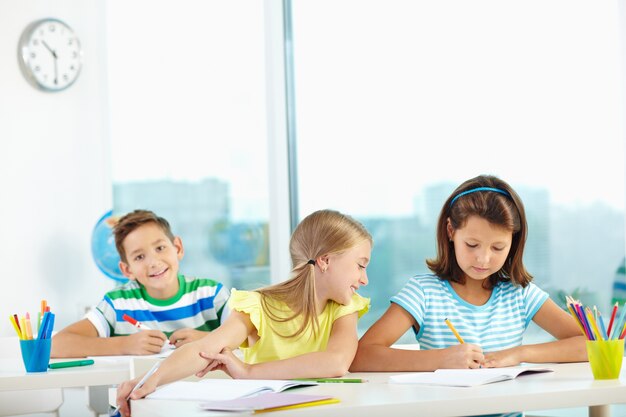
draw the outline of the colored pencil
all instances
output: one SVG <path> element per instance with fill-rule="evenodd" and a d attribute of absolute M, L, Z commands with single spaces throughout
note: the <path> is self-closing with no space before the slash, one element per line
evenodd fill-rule
<path fill-rule="evenodd" d="M 456 337 L 459 342 L 459 343 L 464 344 L 464 340 L 463 339 L 450 321 L 446 318 L 444 321 Z"/>
<path fill-rule="evenodd" d="M 607 330 L 607 338 L 610 338 L 611 331 L 614 324 L 614 322 L 618 308 L 618 302 L 615 302 L 614 306 L 613 307 L 609 323 Z"/>

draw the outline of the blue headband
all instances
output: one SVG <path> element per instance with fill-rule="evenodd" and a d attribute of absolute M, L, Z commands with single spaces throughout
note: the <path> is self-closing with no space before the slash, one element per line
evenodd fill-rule
<path fill-rule="evenodd" d="M 476 187 L 478 188 L 471 189 L 460 193 L 453 198 L 450 203 L 450 208 L 458 198 L 468 194 L 473 193 L 479 191 L 490 191 L 499 193 L 504 195 L 508 197 L 510 197 L 509 193 L 503 190 L 497 188 L 489 187 Z"/>

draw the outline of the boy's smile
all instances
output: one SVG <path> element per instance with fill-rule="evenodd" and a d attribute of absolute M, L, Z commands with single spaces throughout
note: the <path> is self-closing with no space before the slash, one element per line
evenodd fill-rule
<path fill-rule="evenodd" d="M 166 299 L 175 295 L 179 289 L 177 274 L 179 263 L 183 256 L 184 252 L 180 238 L 176 237 L 171 241 L 160 227 L 154 223 L 147 223 L 134 230 L 124 240 L 122 245 L 125 251 L 127 263 L 121 262 L 120 267 L 125 276 L 132 280 L 136 280 L 143 285 L 150 296 L 159 299 Z"/>

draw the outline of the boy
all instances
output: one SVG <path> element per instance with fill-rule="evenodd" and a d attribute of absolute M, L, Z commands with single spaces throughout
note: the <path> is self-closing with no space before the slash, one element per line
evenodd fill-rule
<path fill-rule="evenodd" d="M 227 312 L 226 304 L 228 297 L 228 292 L 221 283 L 207 279 L 188 278 L 178 273 L 179 261 L 183 258 L 184 252 L 181 238 L 173 236 L 168 221 L 147 210 L 135 210 L 121 218 L 113 230 L 116 246 L 121 259 L 120 270 L 130 281 L 124 285 L 106 293 L 102 301 L 81 320 L 65 328 L 53 337 L 51 357 L 74 357 L 108 355 L 145 355 L 159 353 L 164 345 L 169 343 L 177 347 L 203 337 L 207 332 L 217 328 Z M 124 314 L 144 324 L 150 329 L 139 330 L 123 318 Z"/>

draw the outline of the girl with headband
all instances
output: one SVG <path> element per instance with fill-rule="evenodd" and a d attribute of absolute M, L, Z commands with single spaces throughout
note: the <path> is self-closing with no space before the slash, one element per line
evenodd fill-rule
<path fill-rule="evenodd" d="M 381 318 L 362 336 L 351 371 L 432 371 L 442 368 L 506 367 L 526 363 L 587 361 L 584 339 L 574 319 L 549 298 L 548 294 L 534 284 L 523 263 L 523 255 L 527 234 L 527 225 L 523 203 L 517 193 L 505 182 L 495 176 L 479 176 L 462 183 L 446 201 L 441 210 L 437 226 L 437 257 L 425 261 L 432 274 L 412 277 L 401 291 L 391 299 L 391 305 Z M 531 320 L 558 340 L 545 343 L 522 345 L 523 335 Z M 390 347 L 411 327 L 421 350 L 401 350 Z"/>

